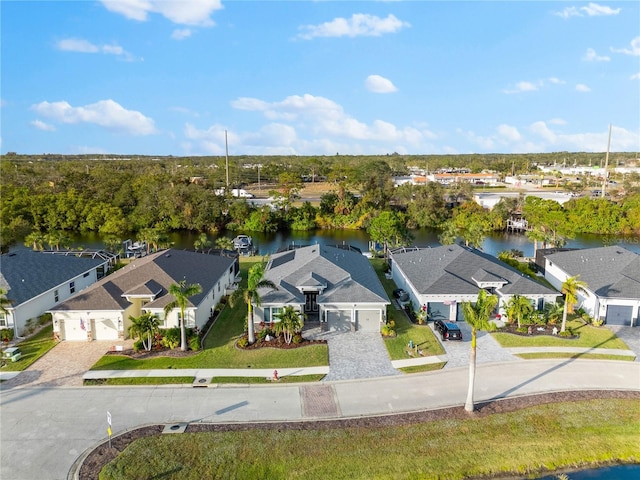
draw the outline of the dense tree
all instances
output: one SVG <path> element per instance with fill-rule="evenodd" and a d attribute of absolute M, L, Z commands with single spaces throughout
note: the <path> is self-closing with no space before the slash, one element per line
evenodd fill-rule
<path fill-rule="evenodd" d="M 241 298 L 246 302 L 248 311 L 247 319 L 248 323 L 248 340 L 249 344 L 253 344 L 255 340 L 254 309 L 253 310 L 254 303 L 258 308 L 261 304 L 261 296 L 259 292 L 260 289 L 275 289 L 276 285 L 270 280 L 264 278 L 264 275 L 266 266 L 264 262 L 253 265 L 249 270 L 246 287 L 241 287 L 235 290 L 229 299 L 233 307 Z"/>
<path fill-rule="evenodd" d="M 415 226 L 422 228 L 439 228 L 448 217 L 450 213 L 446 207 L 445 196 L 445 189 L 440 183 L 434 182 L 430 182 L 425 186 L 417 186 L 411 189 L 412 200 L 408 203 L 407 211 L 408 217 Z"/>
<path fill-rule="evenodd" d="M 385 259 L 387 255 L 389 247 L 395 247 L 409 244 L 410 238 L 409 233 L 406 227 L 406 222 L 403 215 L 390 211 L 384 211 L 372 219 L 367 231 L 373 241 L 383 245 Z"/>
<path fill-rule="evenodd" d="M 505 306 L 505 310 L 509 319 L 511 322 L 516 321 L 518 327 L 520 329 L 522 320 L 532 313 L 534 309 L 529 299 L 516 293 L 515 295 L 511 296 Z"/>
<path fill-rule="evenodd" d="M 175 308 L 179 308 L 180 312 L 179 320 L 181 333 L 181 351 L 187 351 L 186 328 L 185 323 L 186 319 L 185 316 L 186 309 L 189 303 L 189 298 L 202 292 L 202 288 L 200 284 L 191 284 L 187 285 L 185 279 L 177 284 L 172 284 L 169 289 L 169 293 L 174 299 L 163 308 L 166 316 Z"/>

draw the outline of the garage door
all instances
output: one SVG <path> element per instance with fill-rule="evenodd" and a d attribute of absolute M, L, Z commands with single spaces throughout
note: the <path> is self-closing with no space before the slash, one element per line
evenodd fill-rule
<path fill-rule="evenodd" d="M 327 311 L 327 319 L 329 330 L 336 331 L 351 331 L 351 311 L 347 310 L 336 310 L 332 311 Z"/>
<path fill-rule="evenodd" d="M 380 310 L 356 310 L 356 330 L 360 331 L 369 332 L 380 332 Z"/>
<path fill-rule="evenodd" d="M 118 340 L 118 334 L 116 321 L 109 319 L 104 319 L 102 320 L 97 320 L 93 322 L 94 330 L 94 336 L 95 340 Z"/>
<path fill-rule="evenodd" d="M 86 326 L 83 321 L 82 327 L 80 320 L 73 320 L 67 319 L 62 321 L 61 328 L 63 335 L 64 340 L 71 341 L 76 341 L 87 340 Z"/>
<path fill-rule="evenodd" d="M 429 320 L 441 319 L 442 320 L 449 320 L 450 306 L 445 304 L 441 302 L 429 302 L 428 305 Z"/>
<path fill-rule="evenodd" d="M 632 306 L 628 306 L 608 305 L 607 308 L 606 319 L 606 323 L 610 325 L 616 325 L 631 326 L 631 321 L 633 308 Z"/>

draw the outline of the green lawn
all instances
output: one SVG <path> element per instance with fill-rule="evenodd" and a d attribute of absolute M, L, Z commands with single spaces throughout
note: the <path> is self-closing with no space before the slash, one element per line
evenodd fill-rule
<path fill-rule="evenodd" d="M 397 360 L 410 358 L 407 354 L 407 346 L 410 340 L 422 350 L 425 356 L 440 355 L 445 353 L 441 345 L 435 337 L 431 329 L 428 325 L 415 325 L 409 320 L 404 312 L 396 309 L 393 304 L 388 307 L 387 311 L 389 320 L 393 320 L 396 325 L 397 337 L 385 339 L 385 344 L 392 360 Z M 386 264 L 384 259 L 372 259 L 372 264 L 382 284 L 390 299 L 393 299 L 392 293 L 396 286 L 394 282 L 385 277 Z"/>
<path fill-rule="evenodd" d="M 132 359 L 126 356 L 110 355 L 104 356 L 93 366 L 91 370 L 119 370 L 205 368 L 277 368 L 319 366 L 328 366 L 328 349 L 326 345 L 314 345 L 293 349 L 284 349 L 266 348 L 251 350 L 242 350 L 235 347 L 236 340 L 243 334 L 244 322 L 247 312 L 247 307 L 245 303 L 241 302 L 234 307 L 227 305 L 221 313 L 218 319 L 206 338 L 201 352 L 196 355 L 185 358 L 163 357 L 142 360 Z M 241 259 L 241 272 L 243 276 L 243 285 L 246 281 L 246 275 L 248 268 L 261 258 L 250 257 Z"/>
<path fill-rule="evenodd" d="M 451 419 L 401 426 L 373 428 L 323 428 L 316 430 L 262 429 L 233 432 L 190 433 L 178 435 L 158 435 L 135 441 L 101 471 L 100 480 L 165 478 L 169 479 L 236 478 L 295 479 L 321 478 L 342 479 L 460 479 L 475 476 L 492 477 L 509 473 L 521 478 L 540 471 L 621 462 L 633 463 L 640 461 L 640 448 L 637 441 L 640 428 L 640 410 L 637 400 L 595 400 L 543 405 L 505 414 L 498 414 L 480 418 Z"/>
<path fill-rule="evenodd" d="M 22 371 L 28 367 L 57 344 L 53 337 L 53 326 L 50 324 L 41 329 L 38 333 L 17 344 L 23 354 L 19 361 L 15 362 L 8 361 L 5 367 L 1 367 L 3 371 Z"/>
<path fill-rule="evenodd" d="M 567 339 L 556 336 L 523 336 L 497 332 L 492 333 L 495 339 L 504 347 L 552 347 L 556 346 L 567 347 L 582 347 L 616 349 L 628 349 L 627 345 L 620 339 L 615 336 L 610 330 L 605 327 L 594 327 L 589 325 L 585 325 L 582 321 L 573 319 L 567 322 L 567 326 L 572 328 L 575 333 L 580 337 L 576 339 Z"/>

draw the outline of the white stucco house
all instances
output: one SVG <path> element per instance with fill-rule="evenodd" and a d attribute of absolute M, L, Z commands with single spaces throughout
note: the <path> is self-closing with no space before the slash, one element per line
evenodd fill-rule
<path fill-rule="evenodd" d="M 13 329 L 15 337 L 20 337 L 24 335 L 28 323 L 36 321 L 38 317 L 56 305 L 93 284 L 108 272 L 110 263 L 116 258 L 112 255 L 105 252 L 39 251 L 35 251 L 24 248 L 17 248 L 0 256 L 0 287 L 6 291 L 6 297 L 11 303 L 6 312 L 0 312 L 0 328 Z"/>
<path fill-rule="evenodd" d="M 605 320 L 609 325 L 640 326 L 640 255 L 619 246 L 606 247 L 566 251 L 550 254 L 545 257 L 545 277 L 556 289 L 561 289 L 562 283 L 569 277 L 576 277 L 587 284 L 586 292 L 578 292 L 578 306 L 582 308 L 592 317 Z"/>
<path fill-rule="evenodd" d="M 481 289 L 498 296 L 499 300 L 497 314 L 504 315 L 504 306 L 516 293 L 529 299 L 536 310 L 542 310 L 547 303 L 555 303 L 559 293 L 531 279 L 514 268 L 487 254 L 474 249 L 454 244 L 431 248 L 401 248 L 390 252 L 391 275 L 397 286 L 407 292 L 415 309 L 426 306 L 430 319 L 443 319 L 453 321 L 463 320 L 462 302 L 475 302 Z"/>
<path fill-rule="evenodd" d="M 265 271 L 265 278 L 272 281 L 277 289 L 260 289 L 261 305 L 254 310 L 254 321 L 268 323 L 277 321 L 277 316 L 285 306 L 291 306 L 306 314 L 309 321 L 319 321 L 330 331 L 360 331 L 379 332 L 381 326 L 386 320 L 386 309 L 390 302 L 386 293 L 369 260 L 361 253 L 353 250 L 321 245 L 313 245 L 274 254 L 270 258 Z"/>
<path fill-rule="evenodd" d="M 239 271 L 238 259 L 236 255 L 227 256 L 182 250 L 169 249 L 136 259 L 121 269 L 104 278 L 95 284 L 51 309 L 55 334 L 65 341 L 117 340 L 127 338 L 131 317 L 137 317 L 146 311 L 158 316 L 161 328 L 180 327 L 180 310 L 176 308 L 165 316 L 164 307 L 173 301 L 174 297 L 168 293 L 170 286 L 184 281 L 188 284 L 200 284 L 202 292 L 190 298 L 185 314 L 185 327 L 190 328 L 203 328 L 215 307 L 226 293 L 227 288 L 233 284 Z"/>

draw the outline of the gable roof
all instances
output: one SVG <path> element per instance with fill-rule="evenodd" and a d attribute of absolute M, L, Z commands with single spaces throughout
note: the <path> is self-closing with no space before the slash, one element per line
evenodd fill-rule
<path fill-rule="evenodd" d="M 66 283 L 72 279 L 90 271 L 107 262 L 107 260 L 100 258 L 92 258 L 73 255 L 65 255 L 54 252 L 36 251 L 24 248 L 19 248 L 0 256 L 0 287 L 7 291 L 7 298 L 12 299 L 12 307 L 15 307 L 31 299 Z"/>
<path fill-rule="evenodd" d="M 391 253 L 391 259 L 404 273 L 414 286 L 418 293 L 428 295 L 449 295 L 453 294 L 468 295 L 476 295 L 480 289 L 480 284 L 488 283 L 495 284 L 503 284 L 497 288 L 502 294 L 539 295 L 556 294 L 557 292 L 529 278 L 514 268 L 483 252 L 454 244 L 439 247 L 396 252 Z"/>
<path fill-rule="evenodd" d="M 155 299 L 145 305 L 145 308 L 162 308 L 175 299 L 168 292 L 170 286 L 184 280 L 189 284 L 200 284 L 203 289 L 200 293 L 189 298 L 189 307 L 199 305 L 207 294 L 224 274 L 235 263 L 235 258 L 191 252 L 192 251 L 169 249 L 136 259 L 124 267 L 54 307 L 51 311 L 66 310 L 120 310 L 126 308 L 131 303 L 126 299 L 126 295 L 155 295 Z"/>
<path fill-rule="evenodd" d="M 640 298 L 640 255 L 630 251 L 620 246 L 612 246 L 597 248 L 575 250 L 555 253 L 547 256 L 548 261 L 561 269 L 570 276 L 575 276 L 579 275 L 579 279 L 587 284 L 587 288 L 600 297 L 613 298 Z"/>
<path fill-rule="evenodd" d="M 303 288 L 321 290 L 316 300 L 320 304 L 329 302 L 342 303 L 348 302 L 365 303 L 390 303 L 388 297 L 369 260 L 360 253 L 323 245 L 314 245 L 272 255 L 264 275 L 279 288 L 275 290 L 264 289 L 260 292 L 263 303 L 305 303 Z"/>

